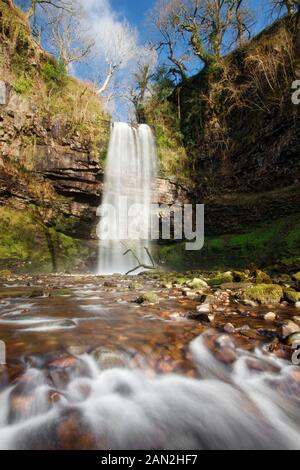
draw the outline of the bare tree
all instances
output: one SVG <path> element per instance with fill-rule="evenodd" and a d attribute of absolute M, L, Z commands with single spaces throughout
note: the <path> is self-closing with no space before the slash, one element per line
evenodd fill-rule
<path fill-rule="evenodd" d="M 144 119 L 143 112 L 143 106 L 147 98 L 151 93 L 152 90 L 151 83 L 157 64 L 157 54 L 155 50 L 154 46 L 150 45 L 147 47 L 143 48 L 139 51 L 139 55 L 138 59 L 136 63 L 136 69 L 133 74 L 134 85 L 129 88 L 128 98 L 134 106 L 136 120 L 141 123 Z"/>
<path fill-rule="evenodd" d="M 101 45 L 100 56 L 102 56 L 102 51 L 104 50 L 105 63 L 107 67 L 106 77 L 101 85 L 97 90 L 99 95 L 101 95 L 106 92 L 115 74 L 127 65 L 132 59 L 136 57 L 138 51 L 136 37 L 136 31 L 127 22 L 123 22 L 114 25 L 114 30 L 111 35 L 107 30 L 102 40 Z M 100 42 L 101 38 L 99 38 Z"/>
<path fill-rule="evenodd" d="M 29 19 L 36 15 L 38 7 L 45 8 L 52 7 L 56 9 L 72 11 L 72 0 L 26 0 L 24 1 L 16 1 L 15 3 L 19 5 L 23 9 L 25 10 L 25 16 Z M 13 3 L 12 0 L 10 0 L 10 3 Z"/>
<path fill-rule="evenodd" d="M 272 3 L 274 7 L 280 11 L 284 10 L 283 9 L 287 10 L 288 14 L 292 15 L 296 14 L 297 11 L 300 11 L 300 0 L 271 0 Z"/>
<path fill-rule="evenodd" d="M 182 51 L 182 44 L 185 42 L 183 32 L 178 30 L 175 18 L 173 14 L 174 3 L 167 0 L 159 0 L 155 5 L 152 11 L 151 17 L 151 21 L 159 35 L 157 43 L 157 50 L 162 51 L 163 50 L 167 52 L 167 58 L 169 62 L 170 73 L 174 75 L 178 75 L 182 80 L 186 79 L 187 73 L 187 68 L 185 63 L 188 58 L 188 54 L 187 51 Z"/>
<path fill-rule="evenodd" d="M 226 36 L 238 27 L 240 30 L 239 35 L 240 39 L 247 29 L 245 22 L 245 18 L 242 14 L 242 8 L 246 0 L 171 0 L 168 4 L 168 11 L 173 25 L 176 25 L 177 31 L 188 34 L 190 45 L 195 55 L 206 65 L 214 62 L 220 58 L 226 41 Z"/>
<path fill-rule="evenodd" d="M 75 1 L 72 7 L 72 13 L 64 9 L 60 10 L 55 9 L 51 9 L 48 14 L 49 45 L 52 51 L 65 66 L 66 70 L 69 70 L 71 64 L 80 62 L 90 54 L 95 42 L 89 35 L 84 25 L 83 18 L 85 13 L 80 4 Z"/>

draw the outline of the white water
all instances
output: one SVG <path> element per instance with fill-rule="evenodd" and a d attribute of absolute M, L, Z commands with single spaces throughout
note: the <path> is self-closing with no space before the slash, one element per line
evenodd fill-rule
<path fill-rule="evenodd" d="M 51 405 L 48 399 L 49 391 L 53 389 L 44 371 L 29 368 L 24 379 L 17 385 L 10 387 L 0 394 L 0 449 L 53 449 L 71 445 L 74 449 L 84 446 L 86 441 L 81 437 L 92 434 L 95 440 L 93 446 L 98 449 L 185 449 L 300 449 L 299 400 L 294 401 L 289 392 L 284 394 L 276 384 L 289 385 L 293 376 L 298 370 L 280 360 L 260 353 L 242 353 L 231 371 L 217 361 L 205 347 L 202 338 L 198 338 L 191 344 L 191 353 L 203 380 L 189 379 L 177 375 L 147 376 L 143 371 L 123 369 L 101 370 L 90 356 L 80 356 L 80 369 L 60 391 L 60 399 Z M 276 367 L 277 373 L 250 371 L 247 364 L 250 360 L 258 360 L 262 365 Z M 27 406 L 16 406 L 12 413 L 11 406 L 20 392 L 30 400 Z M 69 439 L 70 419 L 72 435 Z"/>
<path fill-rule="evenodd" d="M 116 273 L 125 274 L 139 264 L 132 253 L 124 254 L 129 248 L 133 250 L 142 264 L 149 265 L 150 261 L 145 249 L 150 247 L 149 239 L 150 217 L 151 189 L 156 167 L 156 152 L 154 138 L 150 127 L 146 125 L 141 125 L 135 128 L 125 123 L 114 123 L 109 148 L 105 180 L 103 201 L 99 209 L 100 220 L 97 231 L 99 242 L 99 251 L 98 274 L 112 274 Z M 128 212 L 123 204 L 127 202 Z M 125 233 L 128 226 L 129 232 Z"/>

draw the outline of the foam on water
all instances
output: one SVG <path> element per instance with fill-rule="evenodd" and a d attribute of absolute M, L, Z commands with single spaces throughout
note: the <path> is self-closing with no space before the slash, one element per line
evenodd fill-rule
<path fill-rule="evenodd" d="M 300 449 L 299 402 L 290 400 L 273 384 L 287 383 L 296 369 L 280 360 L 257 353 L 242 353 L 232 370 L 220 364 L 206 348 L 201 337 L 191 344 L 191 354 L 201 374 L 202 379 L 191 379 L 176 375 L 167 375 L 151 377 L 141 370 L 116 369 L 101 370 L 93 359 L 87 355 L 80 357 L 80 371 L 73 373 L 66 385 L 59 390 L 60 400 L 50 403 L 48 397 L 53 388 L 42 371 L 30 369 L 26 373 L 27 379 L 22 381 L 24 395 L 30 403 L 13 411 L 12 403 L 20 385 L 5 390 L 0 397 L 0 445 L 2 449 L 59 448 L 66 446 L 66 436 L 71 432 L 71 444 L 67 439 L 67 446 L 107 449 Z M 276 368 L 276 374 L 271 372 L 250 372 L 246 362 L 251 358 Z M 77 428 L 79 438 L 75 437 Z"/>

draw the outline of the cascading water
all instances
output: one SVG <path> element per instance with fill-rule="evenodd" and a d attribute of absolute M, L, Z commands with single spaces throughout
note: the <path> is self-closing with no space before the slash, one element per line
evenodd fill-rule
<path fill-rule="evenodd" d="M 108 153 L 108 158 L 105 178 L 104 193 L 102 204 L 99 209 L 100 220 L 97 231 L 99 242 L 99 251 L 98 274 L 109 274 L 116 273 L 125 274 L 137 266 L 137 257 L 141 264 L 149 264 L 149 259 L 146 249 L 149 249 L 149 241 L 151 189 L 156 167 L 156 152 L 154 138 L 150 127 L 144 124 L 135 128 L 126 123 L 114 123 Z M 129 249 L 133 250 L 124 255 Z"/>

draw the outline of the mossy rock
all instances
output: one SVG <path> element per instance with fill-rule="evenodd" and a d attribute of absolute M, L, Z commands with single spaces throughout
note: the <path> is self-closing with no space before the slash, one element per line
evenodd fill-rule
<path fill-rule="evenodd" d="M 0 270 L 0 280 L 5 280 L 9 279 L 12 275 L 12 272 L 9 270 L 2 269 L 4 270 Z"/>
<path fill-rule="evenodd" d="M 292 278 L 293 280 L 299 283 L 300 281 L 300 272 L 297 273 L 292 276 Z"/>
<path fill-rule="evenodd" d="M 208 286 L 208 284 L 203 280 L 199 278 L 195 278 L 191 281 L 188 281 L 187 283 L 188 287 L 189 287 L 193 289 L 200 289 L 207 288 Z"/>
<path fill-rule="evenodd" d="M 255 273 L 255 282 L 258 284 L 272 284 L 272 282 L 273 282 L 271 278 L 268 274 L 263 271 L 259 270 L 256 270 Z"/>
<path fill-rule="evenodd" d="M 287 288 L 289 289 L 284 289 L 284 295 L 286 300 L 292 303 L 296 303 L 300 301 L 300 292 L 298 292 L 291 288 Z"/>
<path fill-rule="evenodd" d="M 283 290 L 281 286 L 273 284 L 258 284 L 256 285 L 244 290 L 241 297 L 244 300 L 257 302 L 261 304 L 275 304 L 279 303 L 283 297 Z"/>
<path fill-rule="evenodd" d="M 155 304 L 159 303 L 160 300 L 158 296 L 153 292 L 147 292 L 143 294 L 140 297 L 135 300 L 135 303 L 140 304 L 148 303 L 151 304 Z"/>
<path fill-rule="evenodd" d="M 235 271 L 231 274 L 233 274 L 233 281 L 236 282 L 245 282 L 249 281 L 250 277 L 250 271 L 246 270 L 248 271 Z"/>
<path fill-rule="evenodd" d="M 140 283 L 136 281 L 135 281 L 131 283 L 130 283 L 128 287 L 130 291 L 133 291 L 138 290 L 143 288 L 143 285 Z"/>
<path fill-rule="evenodd" d="M 223 284 L 233 283 L 233 276 L 232 272 L 229 271 L 224 273 L 219 273 L 219 274 L 208 281 L 208 285 L 211 286 L 219 286 Z"/>
<path fill-rule="evenodd" d="M 182 278 L 176 278 L 174 281 L 175 284 L 182 286 L 187 284 L 188 280 L 186 278 L 180 277 Z"/>

